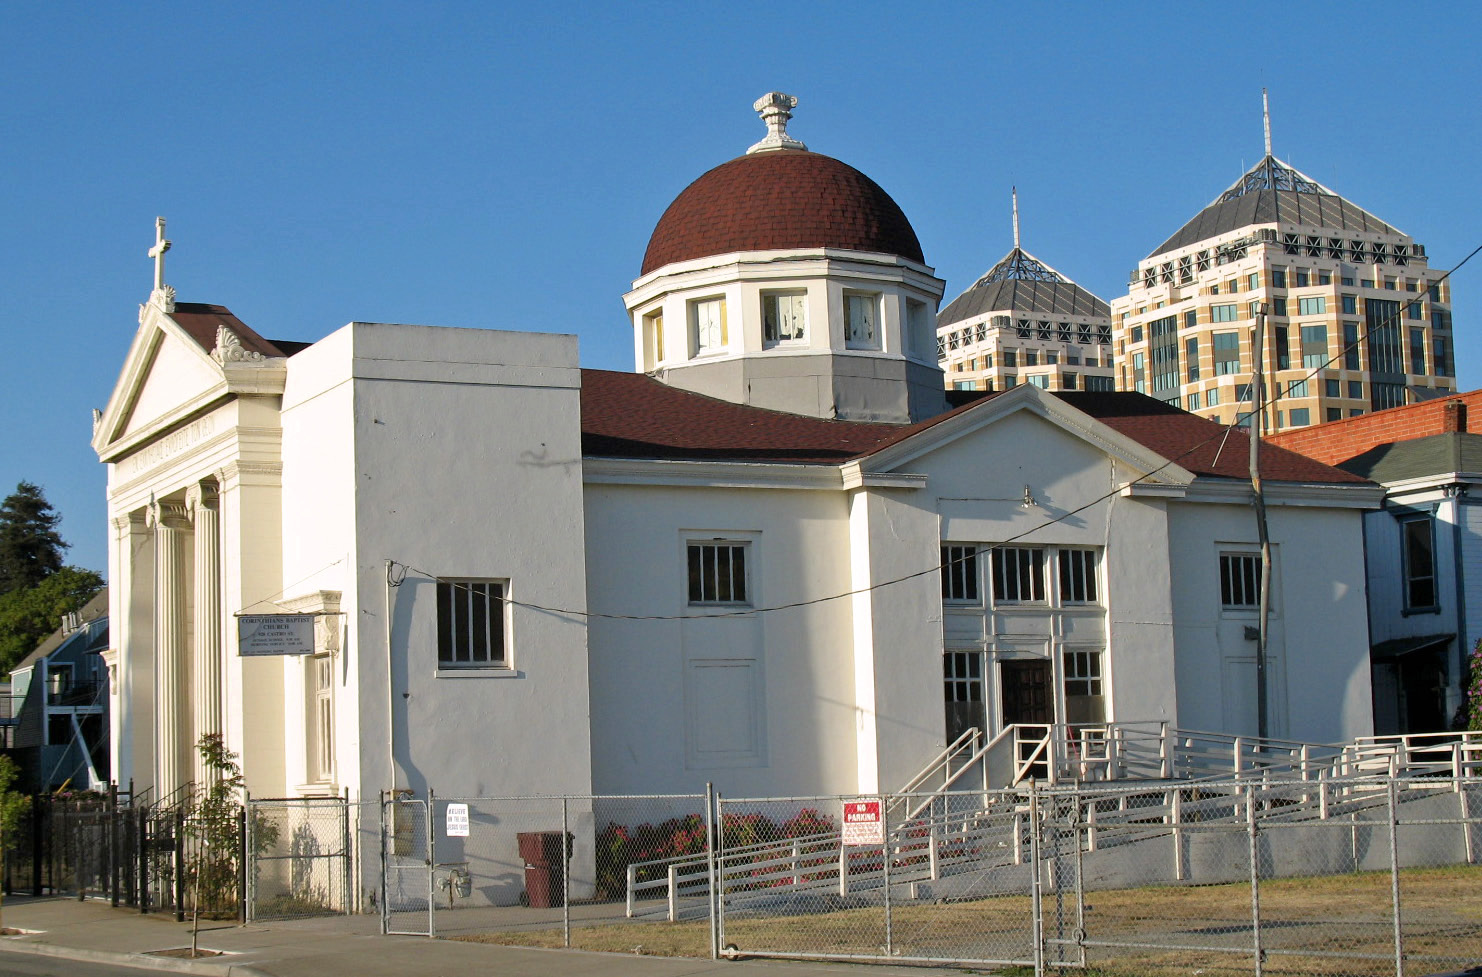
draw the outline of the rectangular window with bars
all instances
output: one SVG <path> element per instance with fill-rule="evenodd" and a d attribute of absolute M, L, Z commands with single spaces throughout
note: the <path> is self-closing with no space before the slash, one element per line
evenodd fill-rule
<path fill-rule="evenodd" d="M 1042 603 L 1045 599 L 1045 551 L 1041 548 L 1011 547 L 999 547 L 992 550 L 993 586 L 993 597 L 996 602 L 1013 603 Z"/>
<path fill-rule="evenodd" d="M 963 603 L 977 603 L 979 599 L 979 589 L 977 563 L 977 550 L 976 546 L 944 545 L 941 549 L 941 565 L 942 597 L 944 601 Z"/>
<path fill-rule="evenodd" d="M 743 542 L 711 541 L 707 542 L 691 542 L 687 544 L 688 582 L 688 599 L 690 604 L 722 604 L 739 605 L 748 603 L 747 560 L 748 544 Z"/>
<path fill-rule="evenodd" d="M 1260 555 L 1255 553 L 1221 553 L 1219 559 L 1221 595 L 1222 606 L 1226 608 L 1244 609 L 1258 607 L 1261 570 Z"/>
<path fill-rule="evenodd" d="M 1065 604 L 1095 604 L 1098 600 L 1097 565 L 1097 551 L 1089 549 L 1075 549 L 1065 548 L 1059 550 L 1057 555 L 1061 602 Z"/>
<path fill-rule="evenodd" d="M 505 607 L 506 583 L 501 581 L 439 579 L 437 583 L 438 663 L 440 668 L 501 667 L 508 663 L 505 636 Z"/>

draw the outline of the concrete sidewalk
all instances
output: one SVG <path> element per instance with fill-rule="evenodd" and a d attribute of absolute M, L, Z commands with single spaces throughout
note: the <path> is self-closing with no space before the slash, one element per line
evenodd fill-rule
<path fill-rule="evenodd" d="M 191 925 L 174 921 L 172 915 L 144 915 L 97 901 L 11 896 L 4 899 L 3 925 L 28 931 L 25 935 L 0 939 L 0 949 L 219 977 L 451 977 L 493 972 L 505 977 L 553 977 L 557 975 L 616 977 L 755 977 L 766 973 L 791 977 L 839 977 L 852 971 L 872 977 L 920 977 L 920 968 L 911 968 L 761 960 L 728 961 L 518 948 L 404 936 L 382 937 L 375 916 L 336 917 L 245 925 L 202 920 L 198 946 L 223 954 L 195 960 L 149 955 L 158 951 L 190 947 Z"/>

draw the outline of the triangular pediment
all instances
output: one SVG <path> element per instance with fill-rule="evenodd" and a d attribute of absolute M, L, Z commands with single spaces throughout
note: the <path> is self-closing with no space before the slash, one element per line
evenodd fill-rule
<path fill-rule="evenodd" d="M 162 420 L 177 414 L 183 406 L 198 403 L 213 391 L 220 392 L 226 382 L 221 367 L 202 353 L 195 341 L 184 341 L 159 328 L 147 365 L 132 397 L 132 402 L 124 418 L 121 435 L 127 437 L 157 424 Z"/>
<path fill-rule="evenodd" d="M 1192 473 L 1094 417 L 1037 388 L 1025 385 L 959 411 L 921 432 L 882 449 L 859 462 L 861 472 L 886 473 L 917 469 L 931 455 L 977 441 L 1007 442 L 994 446 L 1013 456 L 1030 456 L 1038 451 L 1033 437 L 1026 438 L 1021 425 L 1006 423 L 1012 418 L 1035 417 L 1045 431 L 1055 431 L 1055 437 L 1081 441 L 1090 450 L 1109 457 L 1131 478 L 1140 478 L 1156 484 L 1187 485 L 1194 479 Z"/>

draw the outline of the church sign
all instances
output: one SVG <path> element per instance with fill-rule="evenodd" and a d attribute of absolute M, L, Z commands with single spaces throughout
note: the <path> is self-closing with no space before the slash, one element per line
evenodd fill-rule
<path fill-rule="evenodd" d="M 264 615 L 239 615 L 238 623 L 239 656 L 257 656 L 313 655 L 315 614 L 268 614 Z"/>

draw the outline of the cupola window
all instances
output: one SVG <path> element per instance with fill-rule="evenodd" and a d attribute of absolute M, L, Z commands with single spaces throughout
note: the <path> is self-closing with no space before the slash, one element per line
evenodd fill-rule
<path fill-rule="evenodd" d="M 690 302 L 690 323 L 693 349 L 696 356 L 723 352 L 727 345 L 725 303 L 722 296 Z"/>
<path fill-rule="evenodd" d="M 845 293 L 844 300 L 846 323 L 846 337 L 848 346 L 859 348 L 879 348 L 878 330 L 878 315 L 879 295 L 871 293 Z"/>
<path fill-rule="evenodd" d="M 779 343 L 804 341 L 806 337 L 806 293 L 802 292 L 763 293 L 762 300 L 763 322 L 763 339 L 765 344 L 774 345 Z"/>

